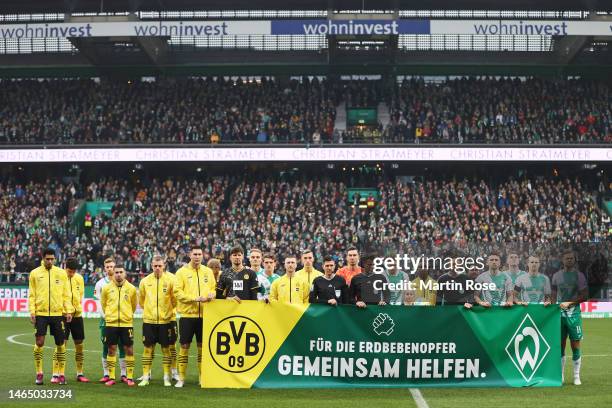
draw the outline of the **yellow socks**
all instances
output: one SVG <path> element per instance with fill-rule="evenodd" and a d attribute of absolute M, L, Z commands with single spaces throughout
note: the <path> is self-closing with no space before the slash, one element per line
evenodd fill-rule
<path fill-rule="evenodd" d="M 127 376 L 128 379 L 134 379 L 134 375 L 135 361 L 133 353 L 132 355 L 127 355 L 125 356 Z"/>
<path fill-rule="evenodd" d="M 56 346 L 57 363 L 58 375 L 64 375 L 65 373 L 66 357 L 66 347 L 65 345 Z"/>
<path fill-rule="evenodd" d="M 36 345 L 34 345 L 33 352 L 34 359 L 36 372 L 38 374 L 42 374 L 43 372 L 43 347 L 40 347 Z"/>
<path fill-rule="evenodd" d="M 178 359 L 178 370 L 180 379 L 184 381 L 186 377 L 186 373 L 188 361 L 188 356 L 189 350 L 187 349 L 180 348 Z"/>
<path fill-rule="evenodd" d="M 163 370 L 164 376 L 170 376 L 171 368 L 171 354 L 170 347 L 162 347 L 163 361 Z"/>
<path fill-rule="evenodd" d="M 112 355 L 108 355 L 107 358 L 107 366 L 109 374 L 109 378 L 112 380 L 115 380 L 116 365 L 117 361 L 117 357 L 116 355 L 110 356 Z"/>
<path fill-rule="evenodd" d="M 149 347 L 145 346 L 143 351 L 142 362 L 143 373 L 143 377 L 149 377 L 153 360 L 153 347 Z"/>
<path fill-rule="evenodd" d="M 176 344 L 172 344 L 169 348 L 170 349 L 171 363 L 171 368 L 174 370 L 178 369 L 177 368 L 177 357 Z"/>
<path fill-rule="evenodd" d="M 84 357 L 84 347 L 82 343 L 80 344 L 75 344 L 75 358 L 77 375 L 82 375 L 83 373 Z"/>

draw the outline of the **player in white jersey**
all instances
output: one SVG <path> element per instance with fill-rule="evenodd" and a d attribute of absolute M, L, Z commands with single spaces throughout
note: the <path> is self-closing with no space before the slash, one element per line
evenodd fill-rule
<path fill-rule="evenodd" d="M 508 255 L 507 261 L 508 269 L 506 273 L 510 278 L 512 282 L 513 288 L 516 283 L 516 280 L 521 276 L 526 275 L 526 272 L 519 269 L 520 262 L 520 258 L 518 252 L 514 251 L 509 251 L 507 257 Z"/>
<path fill-rule="evenodd" d="M 498 253 L 491 253 L 488 258 L 487 262 L 489 269 L 478 276 L 475 280 L 476 283 L 482 283 L 491 286 L 494 284 L 495 289 L 485 289 L 475 291 L 474 296 L 475 302 L 481 306 L 485 307 L 498 306 L 511 306 L 513 302 L 512 290 L 513 291 L 511 278 L 504 272 L 500 271 L 501 257 Z"/>
<path fill-rule="evenodd" d="M 543 304 L 546 306 L 551 303 L 551 288 L 550 279 L 545 275 L 540 273 L 540 260 L 538 256 L 533 255 L 528 257 L 528 273 L 522 275 L 517 278 L 514 284 L 515 298 L 515 303 L 523 305 L 534 304 Z"/>

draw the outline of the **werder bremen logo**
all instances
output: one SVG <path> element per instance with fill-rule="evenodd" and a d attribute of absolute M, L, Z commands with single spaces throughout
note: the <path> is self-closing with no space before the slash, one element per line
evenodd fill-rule
<path fill-rule="evenodd" d="M 550 350 L 550 347 L 546 340 L 539 330 L 532 318 L 527 314 L 518 327 L 505 349 L 511 360 L 527 383 L 533 378 L 533 377 Z"/>

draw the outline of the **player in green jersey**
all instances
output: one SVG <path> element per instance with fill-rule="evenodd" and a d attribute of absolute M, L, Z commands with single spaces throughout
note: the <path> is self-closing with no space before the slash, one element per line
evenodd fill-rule
<path fill-rule="evenodd" d="M 567 250 L 562 253 L 562 269 L 555 273 L 552 278 L 552 299 L 560 305 L 561 311 L 561 343 L 562 381 L 565 362 L 565 350 L 568 336 L 569 338 L 572 351 L 574 385 L 580 385 L 581 354 L 580 345 L 583 335 L 580 303 L 586 300 L 588 296 L 587 280 L 584 275 L 577 270 L 576 256 L 573 250 Z"/>

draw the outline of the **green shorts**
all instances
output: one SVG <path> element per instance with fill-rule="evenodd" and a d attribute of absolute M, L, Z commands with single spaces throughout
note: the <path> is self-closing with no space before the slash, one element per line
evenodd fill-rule
<path fill-rule="evenodd" d="M 561 314 L 561 334 L 563 339 L 568 335 L 571 341 L 577 341 L 583 339 L 583 331 L 582 324 L 581 313 L 574 313 L 570 315 Z"/>

